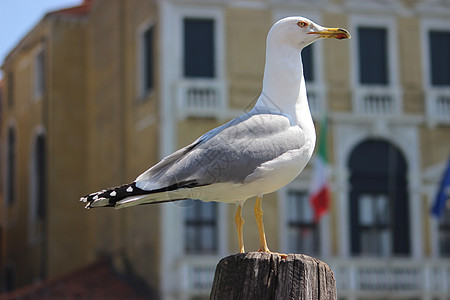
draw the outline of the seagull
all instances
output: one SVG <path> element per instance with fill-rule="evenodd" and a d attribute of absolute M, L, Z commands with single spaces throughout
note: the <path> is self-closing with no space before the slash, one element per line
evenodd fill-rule
<path fill-rule="evenodd" d="M 189 145 L 164 158 L 139 176 L 131 183 L 97 192 L 81 197 L 80 201 L 87 203 L 85 208 L 109 207 L 122 208 L 145 204 L 162 203 L 190 199 L 231 203 L 237 203 L 237 209 L 235 217 L 240 253 L 244 253 L 242 206 L 247 199 L 256 196 L 256 201 L 254 209 L 260 240 L 259 252 L 269 252 L 264 231 L 262 203 L 263 195 L 276 191 L 286 185 L 299 175 L 313 154 L 316 139 L 315 130 L 308 104 L 303 68 L 300 53 L 303 48 L 319 39 L 351 39 L 349 32 L 341 28 L 329 28 L 323 27 L 306 18 L 296 16 L 281 19 L 272 26 L 267 36 L 266 47 L 266 59 L 262 91 L 254 107 L 248 112 L 208 132 Z"/>

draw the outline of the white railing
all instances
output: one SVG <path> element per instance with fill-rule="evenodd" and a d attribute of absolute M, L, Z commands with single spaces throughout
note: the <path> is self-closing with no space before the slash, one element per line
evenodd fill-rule
<path fill-rule="evenodd" d="M 427 110 L 427 117 L 430 122 L 434 124 L 439 123 L 443 123 L 450 124 L 450 88 L 434 88 L 427 92 L 426 102 Z"/>
<path fill-rule="evenodd" d="M 177 292 L 181 295 L 192 297 L 200 297 L 209 296 L 214 278 L 215 270 L 216 266 L 221 258 L 213 256 L 209 257 L 202 257 L 204 256 L 197 257 L 193 256 L 182 260 L 179 265 L 180 282 L 179 286 L 180 290 Z"/>
<path fill-rule="evenodd" d="M 187 79 L 179 81 L 176 88 L 177 92 L 177 96 L 178 116 L 182 119 L 189 117 L 205 117 L 220 118 L 224 113 L 228 106 L 227 95 L 227 86 L 225 82 L 213 79 L 197 79 L 189 80 Z"/>
<path fill-rule="evenodd" d="M 307 96 L 310 110 L 313 117 L 321 117 L 326 110 L 325 93 L 325 89 L 323 85 L 317 84 L 311 82 L 307 82 L 306 84 L 307 92 Z"/>
<path fill-rule="evenodd" d="M 419 261 L 411 259 L 389 259 L 385 260 L 381 259 L 361 259 L 329 261 L 328 263 L 334 272 L 337 284 L 337 289 L 339 297 L 350 298 L 365 296 L 374 296 L 384 298 L 391 297 L 395 297 L 400 299 L 413 297 L 418 298 L 431 298 L 435 297 L 439 298 L 450 294 L 450 260 L 434 261 Z"/>
<path fill-rule="evenodd" d="M 376 86 L 378 87 L 363 87 L 358 87 L 354 94 L 354 109 L 355 113 L 356 113 L 368 116 L 395 116 L 399 114 L 401 110 L 401 101 L 400 92 L 394 88 Z"/>
<path fill-rule="evenodd" d="M 354 299 L 360 297 L 368 297 L 405 299 L 409 298 L 420 299 L 446 299 L 450 293 L 450 260 L 433 260 L 366 258 L 356 259 L 326 259 L 325 261 L 332 269 L 336 278 L 338 297 L 345 299 Z M 178 294 L 183 295 L 182 299 L 189 299 L 193 297 L 206 297 L 210 294 L 216 266 L 221 258 L 213 256 L 211 257 L 191 257 L 182 259 L 178 265 L 178 273 L 180 277 Z"/>

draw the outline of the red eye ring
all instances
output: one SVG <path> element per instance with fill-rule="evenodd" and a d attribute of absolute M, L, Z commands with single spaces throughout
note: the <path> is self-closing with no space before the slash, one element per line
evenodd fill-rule
<path fill-rule="evenodd" d="M 296 24 L 300 27 L 304 27 L 308 25 L 308 23 L 303 21 L 300 21 Z"/>

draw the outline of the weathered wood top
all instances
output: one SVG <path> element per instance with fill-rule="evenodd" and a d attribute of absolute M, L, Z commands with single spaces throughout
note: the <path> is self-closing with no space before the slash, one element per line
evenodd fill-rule
<path fill-rule="evenodd" d="M 211 292 L 210 299 L 245 300 L 281 299 L 284 300 L 289 299 L 322 300 L 337 299 L 334 274 L 327 264 L 316 259 L 302 254 L 288 254 L 286 259 L 282 259 L 280 255 L 271 253 L 249 252 L 229 256 L 222 259 L 217 266 L 213 286 Z"/>

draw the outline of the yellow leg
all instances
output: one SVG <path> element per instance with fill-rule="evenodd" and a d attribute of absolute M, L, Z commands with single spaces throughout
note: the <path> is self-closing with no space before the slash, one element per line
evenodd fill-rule
<path fill-rule="evenodd" d="M 257 225 L 259 233 L 260 246 L 259 251 L 262 252 L 270 252 L 267 245 L 264 229 L 263 220 L 262 200 L 262 196 L 257 196 L 254 210 L 257 223 Z"/>
<path fill-rule="evenodd" d="M 237 229 L 239 245 L 239 251 L 240 253 L 244 253 L 245 252 L 244 249 L 243 234 L 243 230 L 244 220 L 242 216 L 242 206 L 243 205 L 239 204 L 238 205 L 237 211 L 235 217 L 235 221 Z"/>

